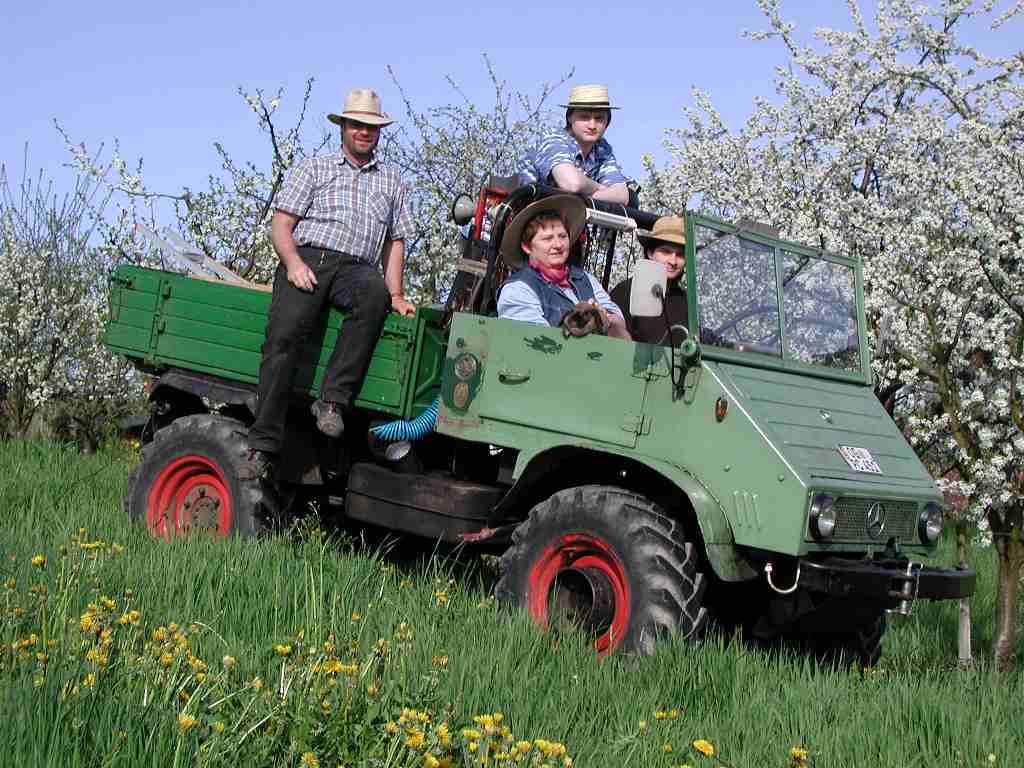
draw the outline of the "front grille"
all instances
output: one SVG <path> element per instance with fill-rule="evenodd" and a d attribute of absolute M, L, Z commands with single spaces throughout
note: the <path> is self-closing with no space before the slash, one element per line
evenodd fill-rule
<path fill-rule="evenodd" d="M 835 503 L 837 521 L 833 541 L 884 543 L 894 537 L 905 543 L 917 543 L 918 539 L 917 525 L 918 517 L 917 503 L 909 501 L 877 500 L 868 498 L 850 497 L 840 497 Z M 868 513 L 874 504 L 879 504 L 884 512 L 884 527 L 872 537 L 868 528 Z"/>

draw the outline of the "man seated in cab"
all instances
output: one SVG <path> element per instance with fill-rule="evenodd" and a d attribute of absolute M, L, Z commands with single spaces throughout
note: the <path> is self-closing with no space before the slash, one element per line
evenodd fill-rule
<path fill-rule="evenodd" d="M 580 85 L 572 88 L 568 104 L 559 105 L 566 108 L 565 129 L 545 136 L 541 143 L 527 154 L 520 175 L 520 184 L 538 183 L 556 186 L 564 191 L 608 202 L 626 204 L 629 200 L 628 180 L 619 167 L 611 146 L 603 137 L 611 120 L 611 110 L 618 109 L 610 104 L 607 86 L 601 85 Z"/>
<path fill-rule="evenodd" d="M 662 264 L 667 272 L 667 284 L 664 301 L 664 317 L 632 317 L 629 311 L 629 301 L 632 285 L 632 277 L 620 283 L 611 291 L 611 298 L 618 306 L 622 307 L 627 328 L 635 341 L 676 346 L 684 340 L 685 334 L 680 331 L 673 331 L 670 343 L 665 318 L 670 326 L 687 325 L 688 313 L 685 283 L 685 239 L 683 218 L 675 216 L 659 217 L 650 233 L 638 234 L 646 258 Z"/>
<path fill-rule="evenodd" d="M 500 246 L 501 256 L 508 265 L 517 269 L 501 287 L 498 300 L 498 317 L 555 327 L 562 326 L 567 335 L 583 336 L 590 332 L 603 333 L 616 338 L 629 339 L 622 311 L 610 298 L 597 279 L 579 267 L 568 264 L 571 247 L 586 225 L 586 207 L 582 200 L 572 195 L 555 195 L 533 203 L 517 214 L 507 227 Z"/>

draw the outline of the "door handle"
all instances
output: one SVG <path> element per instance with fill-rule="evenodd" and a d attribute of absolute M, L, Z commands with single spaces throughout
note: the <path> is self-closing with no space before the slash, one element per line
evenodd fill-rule
<path fill-rule="evenodd" d="M 530 370 L 520 371 L 505 369 L 501 369 L 498 374 L 499 382 L 507 384 L 520 384 L 529 380 L 532 374 Z"/>

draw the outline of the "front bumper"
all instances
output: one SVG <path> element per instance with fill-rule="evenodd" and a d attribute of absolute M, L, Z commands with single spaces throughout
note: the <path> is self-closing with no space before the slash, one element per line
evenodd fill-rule
<path fill-rule="evenodd" d="M 906 609 L 916 599 L 951 600 L 969 597 L 975 591 L 976 575 L 973 570 L 927 567 L 910 560 L 867 560 L 853 561 L 833 558 L 821 561 L 802 560 L 800 585 L 809 590 L 835 597 L 857 598 L 883 604 L 890 609 Z"/>

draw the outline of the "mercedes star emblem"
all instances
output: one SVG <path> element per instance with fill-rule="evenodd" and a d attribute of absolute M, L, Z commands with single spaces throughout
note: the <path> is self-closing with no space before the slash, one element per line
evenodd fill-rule
<path fill-rule="evenodd" d="M 880 502 L 874 502 L 869 506 L 866 516 L 866 529 L 869 536 L 873 539 L 879 539 L 884 531 L 886 520 L 885 510 L 883 506 Z"/>

